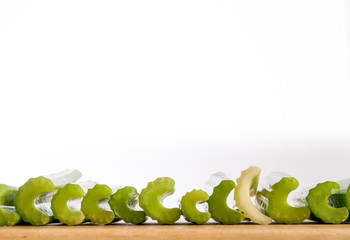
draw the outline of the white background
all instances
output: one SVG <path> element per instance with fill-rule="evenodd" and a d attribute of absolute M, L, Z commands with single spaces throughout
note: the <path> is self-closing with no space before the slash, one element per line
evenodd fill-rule
<path fill-rule="evenodd" d="M 263 176 L 272 171 L 284 171 L 298 178 L 304 186 L 326 180 L 335 180 L 350 177 L 350 94 L 349 25 L 350 1 L 318 0 L 304 0 L 282 1 L 184 0 L 70 1 L 0 1 L 0 182 L 18 186 L 24 183 L 28 178 L 72 168 L 79 168 L 86 178 L 113 185 L 134 185 L 140 189 L 158 176 L 169 176 L 175 179 L 179 194 L 202 186 L 210 174 L 216 171 L 224 171 L 235 180 L 241 171 L 251 165 L 261 166 Z"/>

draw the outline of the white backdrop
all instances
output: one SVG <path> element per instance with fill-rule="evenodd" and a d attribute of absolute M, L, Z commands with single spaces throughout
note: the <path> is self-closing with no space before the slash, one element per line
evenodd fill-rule
<path fill-rule="evenodd" d="M 0 182 L 19 186 L 30 177 L 51 173 L 70 168 L 79 168 L 87 178 L 109 184 L 132 185 L 141 188 L 158 176 L 170 176 L 176 180 L 178 193 L 202 186 L 211 172 L 224 171 L 235 180 L 242 170 L 251 165 L 261 166 L 264 176 L 273 170 L 284 171 L 298 178 L 302 185 L 314 184 L 318 181 L 333 180 L 350 177 L 350 94 L 349 25 L 350 1 L 317 0 L 271 1 L 196 0 L 64 1 L 0 1 Z"/>

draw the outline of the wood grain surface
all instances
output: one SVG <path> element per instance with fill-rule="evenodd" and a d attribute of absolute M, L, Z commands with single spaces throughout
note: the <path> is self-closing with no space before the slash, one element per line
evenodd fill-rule
<path fill-rule="evenodd" d="M 47 226 L 26 226 L 0 227 L 0 239 L 51 239 L 55 240 L 82 239 L 86 240 L 99 239 L 156 239 L 172 240 L 179 239 L 228 239 L 251 240 L 263 239 L 276 240 L 274 239 L 291 240 L 301 239 L 316 240 L 324 239 L 331 240 L 333 239 L 340 240 L 350 239 L 350 224 L 331 225 L 327 224 L 316 224 L 308 223 L 296 225 L 282 225 L 278 224 L 264 225 L 260 225 L 245 223 L 237 225 L 230 225 L 208 224 L 199 226 L 190 224 L 160 225 L 152 224 L 136 225 L 117 223 L 111 225 L 101 226 L 89 224 L 76 226 L 53 225 Z"/>

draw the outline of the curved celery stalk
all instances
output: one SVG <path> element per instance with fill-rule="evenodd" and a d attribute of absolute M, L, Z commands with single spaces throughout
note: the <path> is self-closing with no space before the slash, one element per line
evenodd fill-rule
<path fill-rule="evenodd" d="M 115 218 L 115 214 L 110 210 L 109 205 L 105 206 L 104 204 L 109 200 L 109 198 L 112 194 L 112 189 L 106 185 L 100 184 L 96 184 L 94 187 L 88 190 L 81 203 L 81 210 L 84 214 L 87 219 L 94 223 L 102 225 L 112 223 Z"/>
<path fill-rule="evenodd" d="M 16 212 L 14 205 L 14 199 L 17 193 L 18 189 L 15 187 L 8 186 L 3 184 L 0 184 L 0 226 L 13 226 L 17 224 L 21 221 L 21 219 L 20 215 Z"/>
<path fill-rule="evenodd" d="M 219 185 L 214 188 L 213 193 L 210 197 L 208 201 L 209 211 L 211 213 L 211 217 L 216 221 L 225 224 L 235 224 L 239 223 L 244 219 L 244 215 L 242 213 L 228 207 L 227 203 L 227 199 L 229 194 L 235 187 L 235 183 L 231 180 L 223 180 Z"/>
<path fill-rule="evenodd" d="M 58 187 L 64 185 L 68 183 L 77 181 L 81 177 L 81 173 L 77 170 L 69 170 L 56 174 L 34 178 L 29 179 L 25 184 L 20 187 L 17 194 L 15 198 L 15 206 L 18 213 L 20 214 L 24 221 L 29 223 L 33 225 L 44 225 L 54 220 L 53 215 L 50 208 L 50 202 Z"/>
<path fill-rule="evenodd" d="M 266 216 L 261 212 L 258 209 L 252 202 L 249 198 L 256 194 L 256 191 L 259 180 L 260 173 L 261 171 L 259 167 L 252 166 L 247 169 L 241 172 L 241 176 L 237 180 L 237 185 L 234 191 L 234 198 L 236 202 L 236 205 L 240 211 L 244 213 L 244 216 L 252 220 L 253 222 L 261 224 L 267 224 L 271 223 L 272 219 L 270 217 Z"/>
<path fill-rule="evenodd" d="M 263 211 L 270 217 L 278 223 L 295 224 L 303 222 L 306 219 L 310 217 L 310 211 L 308 207 L 292 207 L 287 203 L 287 199 L 290 192 L 294 190 L 299 186 L 299 182 L 295 178 L 291 177 L 285 177 L 280 173 L 275 173 L 270 175 L 267 179 L 267 186 L 257 193 L 256 197 L 256 201 Z M 276 180 L 273 176 L 277 176 Z"/>
<path fill-rule="evenodd" d="M 309 190 L 309 193 L 306 198 L 306 202 L 312 213 L 312 216 L 317 220 L 326 223 L 332 223 L 336 224 L 344 222 L 348 218 L 349 214 L 349 210 L 345 207 L 336 208 L 329 205 L 332 205 L 332 203 L 328 201 L 329 197 L 333 194 L 337 193 L 339 191 L 340 187 L 338 183 L 329 181 L 318 184 L 317 186 Z"/>
<path fill-rule="evenodd" d="M 205 203 L 209 198 L 209 196 L 205 191 L 201 190 L 192 190 L 191 192 L 187 192 L 182 198 L 180 203 L 181 205 L 181 209 L 182 213 L 190 222 L 198 224 L 202 224 L 207 222 L 210 219 L 211 215 L 209 212 L 202 212 L 197 209 L 196 204 L 199 203 Z"/>
<path fill-rule="evenodd" d="M 146 215 L 144 211 L 135 210 L 138 203 L 138 197 L 139 195 L 134 187 L 125 187 L 120 189 L 119 189 L 110 197 L 109 204 L 112 210 L 118 218 L 119 218 L 125 221 L 123 222 L 129 223 L 138 224 L 142 223 L 146 221 Z"/>
<path fill-rule="evenodd" d="M 331 195 L 328 199 L 328 204 L 332 207 L 336 208 L 345 207 L 350 211 L 350 179 L 347 179 L 337 182 L 339 184 L 340 188 L 340 190 L 334 194 Z"/>
<path fill-rule="evenodd" d="M 59 188 L 56 193 L 52 198 L 51 205 L 51 209 L 55 218 L 59 220 L 61 223 L 69 225 L 77 225 L 82 223 L 85 219 L 84 215 L 80 208 L 81 201 L 85 194 L 88 188 L 92 188 L 95 184 L 94 182 L 88 181 L 80 183 L 72 184 L 66 184 L 63 188 Z M 78 206 L 74 206 L 75 202 Z"/>
<path fill-rule="evenodd" d="M 160 224 L 172 224 L 180 218 L 181 214 L 181 210 L 178 208 L 173 208 L 169 209 L 164 207 L 162 204 L 163 199 L 168 196 L 174 193 L 174 187 L 175 183 L 174 180 L 168 177 L 161 177 L 152 182 L 149 182 L 146 188 L 143 189 L 139 197 L 139 204 L 141 208 L 145 211 L 146 215 L 151 217 L 152 219 L 157 221 Z"/>

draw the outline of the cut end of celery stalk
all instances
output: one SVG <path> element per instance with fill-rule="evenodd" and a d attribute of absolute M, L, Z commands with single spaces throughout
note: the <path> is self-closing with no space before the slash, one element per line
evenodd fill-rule
<path fill-rule="evenodd" d="M 205 191 L 201 190 L 192 190 L 191 192 L 187 192 L 182 198 L 180 203 L 181 205 L 181 209 L 182 213 L 190 222 L 198 224 L 202 224 L 207 222 L 210 219 L 211 215 L 209 212 L 202 212 L 197 209 L 196 204 L 199 203 L 206 202 L 209 198 L 209 196 Z"/>
<path fill-rule="evenodd" d="M 84 192 L 82 188 L 78 185 L 74 184 L 67 184 L 62 188 L 58 189 L 57 193 L 53 196 L 51 203 L 51 208 L 55 218 L 59 220 L 61 223 L 69 225 L 77 225 L 82 223 L 85 219 L 85 217 L 82 211 L 75 211 L 70 208 L 69 208 L 67 204 L 70 199 L 77 198 L 83 198 L 84 196 Z"/>
<path fill-rule="evenodd" d="M 252 202 L 250 198 L 252 196 L 256 193 L 256 189 L 258 184 L 258 180 L 260 175 L 261 169 L 254 166 L 252 166 L 247 169 L 241 172 L 241 176 L 237 180 L 237 185 L 234 192 L 234 200 L 236 201 L 236 205 L 241 212 L 243 212 L 245 217 L 251 219 L 253 222 L 261 224 L 268 224 L 272 222 L 272 220 L 270 217 L 266 216 L 261 212 L 258 209 Z"/>
<path fill-rule="evenodd" d="M 93 188 L 89 189 L 82 201 L 81 204 L 81 209 L 87 219 L 94 223 L 96 223 L 102 225 L 112 223 L 115 218 L 115 214 L 111 211 L 107 211 L 99 207 L 99 202 L 110 197 L 112 193 L 112 190 L 106 185 L 97 184 Z"/>
<path fill-rule="evenodd" d="M 110 197 L 109 204 L 112 210 L 118 218 L 122 219 L 125 223 L 139 224 L 145 221 L 146 221 L 146 215 L 144 211 L 138 211 L 131 208 L 136 206 L 138 202 L 137 198 L 138 196 L 137 190 L 133 187 L 125 187 L 120 189 L 119 189 Z M 132 206 L 129 205 L 134 205 Z"/>
<path fill-rule="evenodd" d="M 21 218 L 19 214 L 16 211 L 14 206 L 0 206 L 0 226 L 12 226 L 16 225 L 21 222 Z"/>
<path fill-rule="evenodd" d="M 271 187 L 272 189 L 268 197 L 268 207 L 266 213 L 274 220 L 279 223 L 294 224 L 301 223 L 306 219 L 310 217 L 310 211 L 308 207 L 292 207 L 287 203 L 287 199 L 290 192 L 296 189 L 299 185 L 297 179 L 290 177 L 283 177 L 280 181 L 276 183 Z"/>
<path fill-rule="evenodd" d="M 14 205 L 14 199 L 17 193 L 18 189 L 18 188 L 13 187 L 2 184 L 0 184 L 0 226 L 12 226 L 17 225 L 20 221 L 21 223 L 21 218 L 19 214 L 16 211 Z"/>
<path fill-rule="evenodd" d="M 146 188 L 143 189 L 139 197 L 139 204 L 141 208 L 145 211 L 146 215 L 151 217 L 152 219 L 157 221 L 160 224 L 172 224 L 180 218 L 181 214 L 181 210 L 178 208 L 173 208 L 169 209 L 164 207 L 162 204 L 162 200 L 166 197 L 170 195 L 174 192 L 175 181 L 168 177 L 161 177 L 152 182 L 149 182 Z"/>
<path fill-rule="evenodd" d="M 20 187 L 17 194 L 15 198 L 15 206 L 17 211 L 22 217 L 24 221 L 29 223 L 33 225 L 44 225 L 48 223 L 53 220 L 52 216 L 49 216 L 42 212 L 38 210 L 35 206 L 35 201 L 36 197 L 43 193 L 52 191 L 56 189 L 53 183 L 48 179 L 44 177 L 40 176 L 41 177 L 33 178 L 29 179 L 25 184 Z"/>
<path fill-rule="evenodd" d="M 214 188 L 213 193 L 210 197 L 208 201 L 209 211 L 211 215 L 211 217 L 216 221 L 225 224 L 237 224 L 241 222 L 244 218 L 244 216 L 242 213 L 228 207 L 227 203 L 227 199 L 230 193 L 235 187 L 235 183 L 231 180 L 223 180 L 219 185 Z"/>
<path fill-rule="evenodd" d="M 316 219 L 325 223 L 332 223 L 336 224 L 344 222 L 348 218 L 349 214 L 349 210 L 345 207 L 336 208 L 332 207 L 328 204 L 328 200 L 331 195 L 336 193 L 339 191 L 340 187 L 338 183 L 329 181 L 327 181 L 319 184 L 314 188 L 310 190 L 309 189 L 309 193 L 306 198 L 307 203 L 313 215 Z"/>

